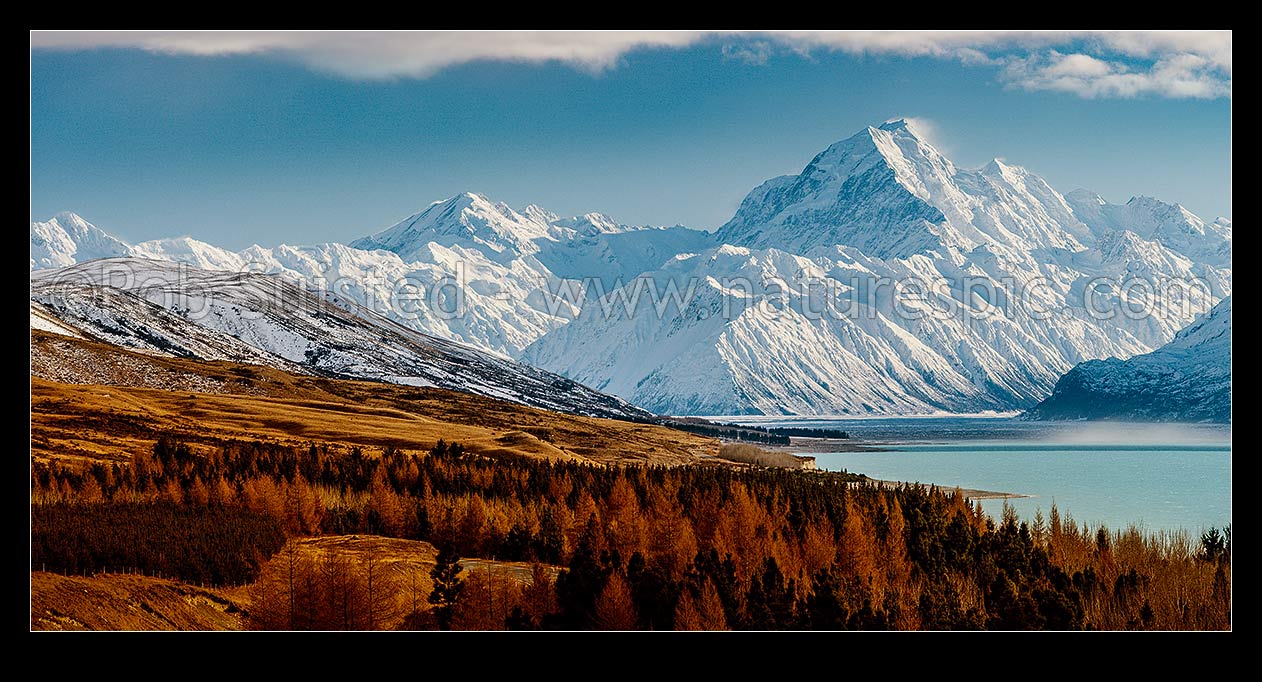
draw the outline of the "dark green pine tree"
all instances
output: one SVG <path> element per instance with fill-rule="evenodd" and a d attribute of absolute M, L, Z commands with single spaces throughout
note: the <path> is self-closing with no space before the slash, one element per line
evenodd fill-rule
<path fill-rule="evenodd" d="M 445 547 L 439 551 L 436 566 L 429 572 L 433 582 L 433 588 L 428 598 L 429 603 L 435 606 L 435 617 L 440 630 L 450 630 L 453 609 L 459 600 L 465 585 L 459 575 L 464 569 L 459 563 L 459 557 L 450 547 Z"/>
<path fill-rule="evenodd" d="M 593 547 L 595 539 L 601 530 L 594 513 L 589 518 L 583 534 L 572 556 L 568 568 L 558 575 L 555 588 L 561 612 L 561 625 L 573 629 L 587 629 L 593 626 L 595 607 L 596 602 L 607 581 L 610 571 L 608 566 L 601 563 L 596 556 Z"/>

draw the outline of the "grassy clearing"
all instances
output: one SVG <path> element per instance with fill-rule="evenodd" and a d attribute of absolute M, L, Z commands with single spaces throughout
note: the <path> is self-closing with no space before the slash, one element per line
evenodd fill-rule
<path fill-rule="evenodd" d="M 793 469 L 808 468 L 807 460 L 786 452 L 765 450 L 754 445 L 742 443 L 730 443 L 720 446 L 718 457 L 726 461 L 757 466 L 786 468 Z"/>

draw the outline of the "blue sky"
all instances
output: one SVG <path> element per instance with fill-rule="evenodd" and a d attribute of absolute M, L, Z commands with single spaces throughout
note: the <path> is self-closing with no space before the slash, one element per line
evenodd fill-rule
<path fill-rule="evenodd" d="M 486 41 L 500 51 L 467 46 L 474 36 L 404 36 L 384 53 L 373 53 L 364 36 L 316 36 L 311 42 L 274 44 L 191 43 L 182 36 L 156 46 L 128 35 L 31 34 L 31 220 L 69 209 L 129 241 L 187 234 L 225 247 L 348 240 L 381 229 L 441 198 L 470 189 L 519 208 L 532 202 L 564 215 L 599 210 L 625 222 L 715 228 L 729 218 L 747 191 L 771 176 L 799 171 L 816 152 L 866 126 L 904 115 L 928 121 L 932 141 L 959 165 L 972 168 L 998 156 L 1042 175 L 1062 192 L 1085 186 L 1118 203 L 1140 193 L 1183 204 L 1204 218 L 1230 214 L 1230 34 L 1215 36 L 1135 42 L 1132 36 L 993 39 L 958 36 L 898 48 L 771 36 L 585 38 L 575 47 L 572 36 Z"/>

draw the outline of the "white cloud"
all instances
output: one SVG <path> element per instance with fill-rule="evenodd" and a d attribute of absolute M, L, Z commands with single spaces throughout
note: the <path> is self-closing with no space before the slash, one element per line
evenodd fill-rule
<path fill-rule="evenodd" d="M 205 32 L 39 31 L 31 33 L 31 48 L 75 50 L 99 48 L 135 48 L 159 53 L 210 56 L 264 54 L 293 59 L 321 71 L 355 79 L 379 79 L 401 77 L 426 77 L 446 67 L 481 60 L 566 63 L 592 72 L 611 68 L 622 55 L 634 49 L 684 47 L 705 37 L 699 32 L 650 31 L 549 32 L 545 31 L 399 31 L 347 32 L 279 31 Z"/>
<path fill-rule="evenodd" d="M 446 67 L 479 60 L 565 63 L 594 73 L 616 66 L 621 56 L 638 49 L 680 48 L 705 42 L 721 44 L 724 57 L 754 64 L 765 64 L 776 46 L 804 56 L 823 49 L 859 55 L 889 55 L 957 60 L 967 65 L 996 67 L 1003 83 L 1016 88 L 1067 92 L 1084 97 L 1231 97 L 1231 31 L 1070 32 L 1066 31 L 764 31 L 742 32 L 652 31 L 290 32 L 164 32 L 36 31 L 31 33 L 31 49 L 135 48 L 161 53 L 209 56 L 263 54 L 292 60 L 324 72 L 355 79 L 426 77 Z"/>
<path fill-rule="evenodd" d="M 725 59 L 741 61 L 751 65 L 766 65 L 772 53 L 772 46 L 769 42 L 761 40 L 756 40 L 745 43 L 733 43 L 723 44 L 722 53 Z"/>
<path fill-rule="evenodd" d="M 1107 75 L 1113 71 L 1113 67 L 1106 62 L 1091 56 L 1083 54 L 1074 54 L 1064 55 L 1055 52 L 1051 53 L 1056 57 L 1055 62 L 1043 69 L 1046 75 L 1054 77 L 1064 77 L 1093 78 Z"/>
<path fill-rule="evenodd" d="M 1225 69 L 1211 57 L 1189 53 L 1179 53 L 1165 56 L 1138 68 L 1122 61 L 1106 61 L 1084 54 L 1062 54 L 1052 51 L 1047 54 L 1011 59 L 1003 70 L 1002 77 L 1010 86 L 1032 91 L 1055 91 L 1071 93 L 1086 98 L 1116 97 L 1127 98 L 1150 95 L 1178 98 L 1206 98 L 1231 97 L 1230 69 Z"/>

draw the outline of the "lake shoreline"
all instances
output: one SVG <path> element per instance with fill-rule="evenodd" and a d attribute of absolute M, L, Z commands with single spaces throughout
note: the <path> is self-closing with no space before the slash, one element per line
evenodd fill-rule
<path fill-rule="evenodd" d="M 966 419 L 869 420 L 861 424 L 853 420 L 816 421 L 810 427 L 849 431 L 851 440 L 794 441 L 785 449 L 813 458 L 818 469 L 858 473 L 878 481 L 920 481 L 949 491 L 957 488 L 997 520 L 1004 505 L 1010 505 L 1022 520 L 1032 521 L 1041 512 L 1046 520 L 1053 503 L 1063 516 L 1095 527 L 1126 528 L 1133 525 L 1149 531 L 1188 531 L 1194 534 L 1232 523 L 1231 429 L 1213 425 L 1156 426 L 1028 423 L 1014 420 Z"/>
<path fill-rule="evenodd" d="M 973 500 L 1014 499 L 1023 499 L 1035 497 L 1033 495 L 968 488 L 953 486 L 947 486 L 931 483 L 869 479 L 869 481 L 882 487 L 895 488 L 907 485 L 920 486 L 925 488 L 934 487 L 944 491 L 959 490 L 966 499 Z"/>
<path fill-rule="evenodd" d="M 847 439 L 841 439 L 798 437 L 791 437 L 789 445 L 771 444 L 758 444 L 761 449 L 807 455 L 823 453 L 872 452 L 891 452 L 895 449 L 884 443 L 857 442 Z"/>
<path fill-rule="evenodd" d="M 818 454 L 852 453 L 859 452 L 897 452 L 897 447 L 892 443 L 855 442 L 848 439 L 840 439 L 801 437 L 792 437 L 789 445 L 762 445 L 763 449 L 787 453 L 814 459 L 813 455 Z M 1034 497 L 1027 494 L 948 486 L 933 483 L 885 480 L 868 477 L 870 482 L 879 486 L 891 488 L 907 485 L 917 485 L 925 487 L 937 487 L 943 490 L 959 490 L 969 500 L 1018 499 Z M 862 472 L 857 471 L 852 473 L 867 475 Z"/>

